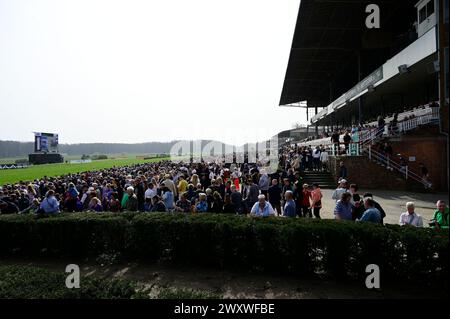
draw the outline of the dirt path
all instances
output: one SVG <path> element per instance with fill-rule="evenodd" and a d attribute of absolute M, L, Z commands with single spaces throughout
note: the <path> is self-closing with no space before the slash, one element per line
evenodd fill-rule
<path fill-rule="evenodd" d="M 130 263 L 106 266 L 89 263 L 56 260 L 48 261 L 30 261 L 17 259 L 0 260 L 0 265 L 23 265 L 41 267 L 56 271 L 64 271 L 67 264 L 74 263 L 80 265 L 81 275 L 90 275 L 131 279 L 150 289 L 151 293 L 157 294 L 158 290 L 162 288 L 190 289 L 207 292 L 223 296 L 225 298 L 281 298 L 285 299 L 334 298 L 358 299 L 369 298 L 439 298 L 439 292 L 419 287 L 393 286 L 384 286 L 381 279 L 382 289 L 377 291 L 366 289 L 364 282 L 340 282 L 317 279 L 298 279 L 290 277 L 247 273 L 239 273 L 195 268 L 183 269 L 155 264 L 146 264 Z"/>

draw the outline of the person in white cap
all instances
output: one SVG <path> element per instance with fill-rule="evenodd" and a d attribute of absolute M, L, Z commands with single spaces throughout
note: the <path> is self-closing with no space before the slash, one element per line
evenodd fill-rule
<path fill-rule="evenodd" d="M 134 192 L 134 188 L 131 186 L 130 186 L 126 189 L 128 197 L 125 202 L 123 206 L 125 211 L 137 211 L 138 209 L 138 200 L 136 195 Z"/>
<path fill-rule="evenodd" d="M 344 193 L 348 192 L 348 184 L 346 179 L 341 179 L 339 182 L 339 187 L 333 192 L 332 197 L 336 202 L 341 199 L 341 195 Z"/>

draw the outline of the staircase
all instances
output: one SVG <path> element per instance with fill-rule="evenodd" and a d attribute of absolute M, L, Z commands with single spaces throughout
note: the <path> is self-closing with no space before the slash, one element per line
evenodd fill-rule
<path fill-rule="evenodd" d="M 400 122 L 397 125 L 398 130 L 394 135 L 389 130 L 388 122 L 383 129 L 379 130 L 377 128 L 360 131 L 359 142 L 350 144 L 354 146 L 354 155 L 350 149 L 346 154 L 348 156 L 364 156 L 370 161 L 378 164 L 382 167 L 390 172 L 395 172 L 398 177 L 416 186 L 422 190 L 429 190 L 432 186 L 431 182 L 422 179 L 418 172 L 414 172 L 407 166 L 402 165 L 400 162 L 393 158 L 388 160 L 385 156 L 373 148 L 373 145 L 386 139 L 398 137 L 421 126 L 430 124 L 435 125 L 439 123 L 440 116 L 439 111 L 439 107 L 428 107 L 428 108 L 417 110 L 414 117 Z M 336 182 L 330 173 L 326 172 L 312 172 L 308 171 L 303 173 L 304 182 L 309 184 L 316 182 L 323 188 L 336 188 Z M 306 145 L 313 146 L 320 145 L 328 147 L 331 151 L 331 156 L 340 155 L 345 155 L 345 151 L 336 153 L 335 147 L 328 138 L 321 139 L 299 143 L 298 146 L 302 146 Z"/>
<path fill-rule="evenodd" d="M 303 183 L 308 183 L 306 184 L 311 185 L 314 183 L 318 183 L 321 189 L 334 189 L 337 187 L 337 183 L 334 179 L 331 173 L 327 171 L 303 171 L 301 174 L 302 179 Z"/>

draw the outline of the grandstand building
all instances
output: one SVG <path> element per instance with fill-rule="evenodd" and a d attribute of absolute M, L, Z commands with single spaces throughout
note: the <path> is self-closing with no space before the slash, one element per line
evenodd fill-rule
<path fill-rule="evenodd" d="M 308 123 L 317 135 L 358 126 L 362 128 L 376 127 L 379 115 L 386 121 L 385 130 L 380 134 L 362 131 L 356 156 L 341 157 L 339 153 L 331 157 L 336 163 L 342 160 L 354 169 L 354 181 L 359 183 L 358 176 L 366 176 L 360 180 L 363 187 L 386 187 L 386 175 L 395 189 L 409 188 L 413 183 L 439 190 L 448 190 L 448 91 L 448 0 L 363 1 L 359 0 L 302 0 L 300 6 L 279 105 L 306 108 Z M 380 163 L 374 144 L 387 142 L 392 145 L 395 155 L 388 163 Z M 368 4 L 375 4 L 379 11 L 379 28 L 368 26 L 366 20 L 373 11 L 367 10 Z M 329 137 L 312 141 L 297 141 L 299 145 L 326 145 L 330 143 Z M 389 127 L 396 113 L 399 128 L 395 135 L 390 134 Z M 429 176 L 427 181 L 422 180 L 420 162 L 428 168 Z M 374 161 L 387 169 L 381 172 Z M 405 158 L 408 166 L 405 175 Z"/>

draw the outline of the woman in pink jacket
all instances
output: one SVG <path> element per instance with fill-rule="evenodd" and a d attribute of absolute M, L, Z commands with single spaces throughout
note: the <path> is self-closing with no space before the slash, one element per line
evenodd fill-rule
<path fill-rule="evenodd" d="M 320 210 L 322 207 L 321 198 L 322 200 L 322 194 L 320 189 L 319 184 L 315 183 L 313 185 L 313 189 L 311 192 L 311 210 L 313 210 L 314 217 L 320 219 Z"/>

